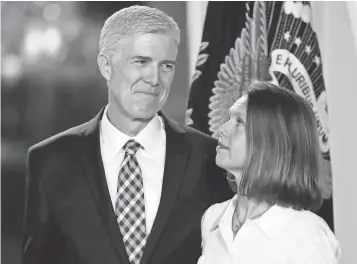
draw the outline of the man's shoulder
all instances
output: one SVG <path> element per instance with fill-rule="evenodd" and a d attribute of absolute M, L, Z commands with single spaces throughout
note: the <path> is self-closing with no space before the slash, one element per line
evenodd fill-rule
<path fill-rule="evenodd" d="M 194 128 L 181 124 L 178 125 L 185 131 L 186 138 L 185 136 L 187 142 L 188 142 L 192 149 L 196 149 L 197 151 L 205 153 L 210 155 L 213 154 L 215 155 L 218 142 L 215 138 L 200 131 Z"/>
<path fill-rule="evenodd" d="M 186 134 L 188 138 L 193 140 L 195 141 L 204 142 L 212 144 L 217 144 L 217 139 L 198 130 L 192 127 L 182 124 L 175 122 L 175 124 L 181 128 Z"/>
<path fill-rule="evenodd" d="M 82 132 L 85 128 L 87 126 L 88 122 L 82 124 L 68 129 L 43 140 L 35 144 L 29 148 L 29 153 L 32 152 L 41 152 L 44 150 L 54 150 L 68 147 L 72 146 L 73 148 L 82 136 Z"/>

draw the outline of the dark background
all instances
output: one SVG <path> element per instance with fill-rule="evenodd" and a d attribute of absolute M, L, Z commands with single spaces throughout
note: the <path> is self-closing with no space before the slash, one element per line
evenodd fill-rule
<path fill-rule="evenodd" d="M 96 59 L 98 52 L 98 44 L 101 28 L 106 18 L 119 9 L 135 4 L 154 6 L 169 14 L 177 21 L 182 32 L 182 40 L 179 52 L 175 77 L 170 95 L 164 109 L 166 114 L 179 122 L 184 123 L 188 92 L 188 59 L 185 35 L 186 23 L 186 2 L 118 2 L 1 2 L 1 215 L 1 264 L 21 264 L 21 237 L 24 206 L 24 188 L 27 150 L 32 145 L 50 136 L 87 121 L 96 115 L 107 102 L 107 90 L 105 82 L 98 69 Z"/>

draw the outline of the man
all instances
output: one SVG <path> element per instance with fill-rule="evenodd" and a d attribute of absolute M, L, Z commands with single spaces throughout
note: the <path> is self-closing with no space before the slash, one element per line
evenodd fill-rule
<path fill-rule="evenodd" d="M 174 74 L 176 57 L 180 40 L 180 31 L 175 21 L 164 13 L 154 8 L 133 6 L 114 13 L 105 23 L 101 32 L 98 65 L 101 73 L 107 82 L 109 94 L 108 105 L 91 121 L 52 137 L 30 148 L 28 155 L 28 173 L 26 185 L 26 207 L 23 238 L 23 264 L 41 263 L 132 264 L 196 263 L 201 253 L 201 236 L 200 227 L 202 214 L 211 204 L 228 199 L 232 196 L 222 172 L 215 165 L 215 149 L 217 142 L 206 135 L 177 123 L 167 117 L 160 111 L 168 96 Z"/>

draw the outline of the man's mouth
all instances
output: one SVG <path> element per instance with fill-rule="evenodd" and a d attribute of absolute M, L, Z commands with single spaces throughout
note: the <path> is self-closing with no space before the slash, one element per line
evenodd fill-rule
<path fill-rule="evenodd" d="M 157 97 L 160 95 L 158 93 L 146 91 L 137 91 L 134 93 L 141 94 L 150 96 L 154 96 Z"/>

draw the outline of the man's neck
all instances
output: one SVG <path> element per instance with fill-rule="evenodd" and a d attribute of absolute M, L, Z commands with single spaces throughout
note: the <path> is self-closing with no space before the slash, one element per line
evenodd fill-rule
<path fill-rule="evenodd" d="M 117 128 L 118 130 L 127 135 L 130 137 L 134 137 L 138 135 L 146 126 L 152 119 L 153 117 L 149 119 L 131 119 L 125 116 L 119 116 L 114 113 L 116 113 L 115 109 L 114 112 L 109 105 L 108 107 L 107 113 L 107 117 L 111 124 Z"/>

